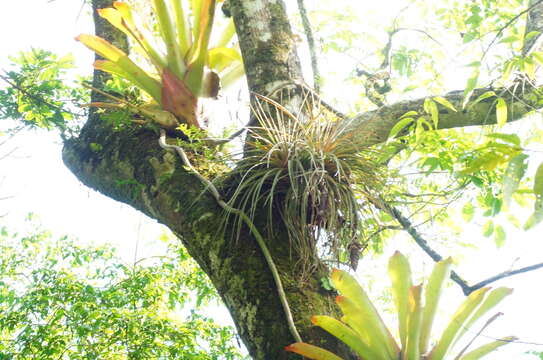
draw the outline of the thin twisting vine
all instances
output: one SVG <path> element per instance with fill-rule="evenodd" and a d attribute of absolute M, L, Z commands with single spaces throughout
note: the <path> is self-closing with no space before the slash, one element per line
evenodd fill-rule
<path fill-rule="evenodd" d="M 161 129 L 160 132 L 159 144 L 163 149 L 176 152 L 179 156 L 184 164 L 203 183 L 214 198 L 218 205 L 226 211 L 239 216 L 248 227 L 256 240 L 265 258 L 274 279 L 277 289 L 278 295 L 284 310 L 290 332 L 294 339 L 298 342 L 302 341 L 294 323 L 293 318 L 283 287 L 278 271 L 265 242 L 263 237 L 249 217 L 242 211 L 229 205 L 221 198 L 220 194 L 214 184 L 202 175 L 193 167 L 184 150 L 179 146 L 167 144 L 165 130 Z"/>

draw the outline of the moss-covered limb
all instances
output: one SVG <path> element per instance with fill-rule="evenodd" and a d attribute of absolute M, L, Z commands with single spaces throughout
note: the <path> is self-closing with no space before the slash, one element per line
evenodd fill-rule
<path fill-rule="evenodd" d="M 258 244 L 273 276 L 277 290 L 277 294 L 284 310 L 284 313 L 291 333 L 296 342 L 303 342 L 297 329 L 292 316 L 292 312 L 288 303 L 282 282 L 276 266 L 260 231 L 254 224 L 247 214 L 242 211 L 227 204 L 222 198 L 219 192 L 213 183 L 198 172 L 192 165 L 183 148 L 179 146 L 167 144 L 166 139 L 165 130 L 160 129 L 160 139 L 159 143 L 162 148 L 171 150 L 177 153 L 182 160 L 184 165 L 203 183 L 214 198 L 219 206 L 227 212 L 242 219 L 244 224 L 249 228 L 250 234 L 254 237 Z"/>
<path fill-rule="evenodd" d="M 236 25 L 236 29 L 244 62 L 247 78 L 250 90 L 260 94 L 267 94 L 282 82 L 302 79 L 301 67 L 296 50 L 296 45 L 292 35 L 290 24 L 285 10 L 285 6 L 282 0 L 271 1 L 267 0 L 229 0 L 231 13 Z"/>
<path fill-rule="evenodd" d="M 403 115 L 410 111 L 416 111 L 420 116 L 424 114 L 423 107 L 426 97 L 414 100 L 404 101 L 361 114 L 353 119 L 345 121 L 352 121 L 350 125 L 357 134 L 360 146 L 368 146 L 386 141 L 392 128 L 400 119 Z M 441 96 L 452 104 L 457 112 L 438 104 L 439 112 L 438 128 L 442 129 L 496 124 L 496 97 L 489 97 L 475 104 L 469 103 L 464 110 L 462 106 L 464 98 L 462 90 Z M 507 122 L 518 121 L 534 110 L 543 107 L 539 102 L 543 88 L 533 88 L 521 84 L 511 89 L 495 89 L 483 88 L 475 90 L 471 98 L 472 102 L 481 95 L 492 90 L 506 101 L 508 113 Z"/>
<path fill-rule="evenodd" d="M 88 186 L 114 199 L 128 204 L 165 224 L 178 235 L 191 254 L 209 276 L 231 312 L 241 337 L 255 359 L 286 359 L 294 356 L 284 352 L 283 347 L 294 342 L 285 319 L 272 276 L 259 248 L 247 229 L 242 229 L 239 239 L 234 238 L 235 227 L 227 228 L 226 234 L 218 234 L 217 230 L 224 214 L 199 180 L 183 168 L 181 163 L 175 155 L 164 151 L 159 147 L 156 133 L 142 129 L 133 131 L 101 133 L 99 128 L 94 134 L 88 131 L 87 138 L 102 139 L 100 152 L 90 150 L 89 144 L 80 140 L 70 140 L 65 145 L 63 156 L 65 163 L 80 180 Z M 319 278 L 325 275 L 324 266 L 316 264 L 321 270 L 302 283 L 300 273 L 295 270 L 298 261 L 286 239 L 286 233 L 277 228 L 274 238 L 266 240 L 283 282 L 296 325 L 305 341 L 324 344 L 333 349 L 338 344 L 312 327 L 309 321 L 311 315 L 334 313 L 333 296 L 321 292 Z M 258 217 L 257 225 L 264 230 L 265 219 Z"/>

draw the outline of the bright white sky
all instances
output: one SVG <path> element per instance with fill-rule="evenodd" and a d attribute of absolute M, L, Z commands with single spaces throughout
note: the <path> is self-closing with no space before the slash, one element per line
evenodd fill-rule
<path fill-rule="evenodd" d="M 57 234 L 73 234 L 85 242 L 107 242 L 115 245 L 127 261 L 133 261 L 138 237 L 139 241 L 138 259 L 156 250 L 155 240 L 163 230 L 158 224 L 130 208 L 101 195 L 80 184 L 73 174 L 62 165 L 60 140 L 54 135 L 40 131 L 17 137 L 10 145 L 17 148 L 15 154 L 1 162 L 0 173 L 0 196 L 15 195 L 12 199 L 0 202 L 0 215 L 9 212 L 8 216 L 0 219 L 1 223 L 13 228 L 22 225 L 22 220 L 29 211 L 39 215 L 45 228 Z M 83 1 L 65 0 L 28 0 L 24 1 L 4 1 L 0 8 L 0 34 L 4 34 L 0 48 L 0 68 L 6 67 L 7 57 L 32 46 L 49 50 L 61 55 L 72 52 L 77 60 L 78 67 L 84 71 L 90 71 L 93 58 L 91 53 L 72 39 L 81 32 L 92 33 L 92 24 L 89 20 L 88 9 L 82 7 Z M 483 238 L 480 231 L 467 228 L 462 235 L 463 241 L 479 245 L 479 249 L 466 249 L 458 269 L 461 274 L 473 283 L 508 269 L 516 259 L 521 258 L 513 267 L 523 266 L 542 261 L 543 248 L 540 243 L 543 226 L 528 233 L 510 231 L 506 246 L 497 251 L 491 240 Z M 543 344 L 543 270 L 506 279 L 494 285 L 514 287 L 515 293 L 498 309 L 506 314 L 483 333 L 487 336 L 496 337 L 516 334 L 523 342 Z M 378 293 L 389 282 L 380 282 L 381 276 L 371 279 L 377 274 L 386 274 L 385 262 L 366 258 L 361 261 L 360 270 L 362 281 L 369 281 L 374 292 Z M 400 237 L 386 252 L 385 260 L 396 248 L 425 261 L 417 267 L 429 274 L 432 262 L 405 237 Z M 543 346 L 514 344 L 506 346 L 498 353 L 492 355 L 491 359 L 533 359 L 536 357 L 522 354 L 529 349 L 543 351 Z M 460 303 L 462 296 L 457 286 L 451 286 L 447 296 L 452 306 Z M 387 11 L 384 2 L 380 12 Z M 8 149 L 2 147 L 0 156 Z"/>

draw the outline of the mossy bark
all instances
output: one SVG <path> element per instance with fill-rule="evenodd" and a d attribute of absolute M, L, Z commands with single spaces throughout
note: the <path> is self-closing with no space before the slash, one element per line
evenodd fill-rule
<path fill-rule="evenodd" d="M 83 183 L 114 199 L 130 205 L 169 227 L 181 240 L 189 252 L 209 276 L 231 313 L 240 335 L 254 359 L 286 359 L 299 357 L 285 352 L 283 348 L 294 341 L 289 331 L 272 276 L 259 248 L 247 229 L 242 228 L 238 238 L 230 226 L 224 233 L 216 232 L 225 214 L 198 179 L 184 169 L 178 157 L 161 149 L 158 144 L 158 134 L 152 130 L 134 127 L 115 132 L 93 111 L 78 138 L 66 141 L 63 153 L 64 162 Z M 301 70 L 284 4 L 281 0 L 229 0 L 231 13 L 235 21 L 250 90 L 260 94 L 267 94 L 281 85 L 301 80 Z M 337 314 L 333 294 L 325 291 L 320 286 L 320 278 L 326 275 L 327 268 L 314 256 L 313 272 L 308 276 L 297 269 L 298 258 L 289 245 L 286 233 L 279 227 L 267 241 L 268 247 L 279 270 L 296 325 L 304 341 L 330 349 L 348 359 L 349 355 L 338 342 L 310 324 L 310 316 L 317 314 Z M 391 128 L 406 111 L 415 110 L 422 114 L 424 98 L 383 107 L 348 120 L 362 147 L 385 141 Z M 452 93 L 445 96 L 458 111 L 440 108 L 439 127 L 444 128 L 496 123 L 494 97 L 462 110 L 462 94 Z M 540 107 L 538 91 L 526 91 L 522 94 L 506 95 L 510 121 L 522 118 L 533 106 Z M 96 33 L 121 48 L 127 48 L 126 38 L 94 12 Z M 111 6 L 112 0 L 93 0 L 93 10 Z M 104 73 L 95 72 L 93 83 L 98 89 L 107 77 Z M 258 225 L 263 228 L 266 221 L 265 214 L 257 214 Z M 230 179 L 229 187 L 235 186 L 235 179 Z M 486 89 L 479 89 L 474 93 L 481 94 Z M 101 100 L 94 94 L 94 101 Z M 273 223 L 280 224 L 280 217 Z"/>
<path fill-rule="evenodd" d="M 240 335 L 254 359 L 286 359 L 290 356 L 283 351 L 284 346 L 294 342 L 289 331 L 272 276 L 259 248 L 247 229 L 242 229 L 239 238 L 235 236 L 233 227 L 228 227 L 224 233 L 217 231 L 225 215 L 195 176 L 184 169 L 180 161 L 174 154 L 165 152 L 159 147 L 156 133 L 144 129 L 111 133 L 96 128 L 87 130 L 87 138 L 102 139 L 100 152 L 90 150 L 89 143 L 79 139 L 66 142 L 63 153 L 64 162 L 79 179 L 88 186 L 114 199 L 130 205 L 169 227 L 180 239 L 194 258 L 211 279 L 232 315 Z M 332 340 L 325 337 L 311 325 L 309 320 L 311 315 L 334 313 L 333 294 L 325 292 L 319 285 L 319 278 L 326 275 L 326 268 L 318 263 L 318 270 L 302 281 L 302 274 L 294 270 L 298 259 L 292 253 L 284 232 L 278 229 L 273 238 L 268 238 L 268 246 L 280 273 L 297 326 L 304 340 L 315 343 Z"/>
<path fill-rule="evenodd" d="M 284 347 L 294 341 L 289 331 L 272 276 L 260 249 L 248 230 L 243 227 L 238 237 L 233 227 L 227 225 L 225 233 L 217 231 L 225 215 L 197 177 L 185 170 L 178 156 L 160 149 L 157 132 L 146 128 L 131 127 L 113 131 L 97 112 L 92 111 L 78 138 L 67 140 L 64 145 L 63 160 L 68 167 L 84 184 L 116 200 L 130 205 L 169 227 L 181 240 L 189 252 L 209 276 L 232 315 L 240 336 L 254 359 L 287 359 L 300 357 L 283 351 Z M 273 81 L 299 78 L 301 73 L 283 3 L 279 1 L 235 1 L 231 3 L 238 30 L 246 33 L 240 37 L 251 90 L 264 90 Z M 314 271 L 308 276 L 297 270 L 298 258 L 289 245 L 286 233 L 280 227 L 266 241 L 281 276 L 296 325 L 304 340 L 327 348 L 349 357 L 338 341 L 310 324 L 310 316 L 316 314 L 336 314 L 337 310 L 334 304 L 334 294 L 325 291 L 320 285 L 320 278 L 327 275 L 327 268 L 315 257 Z M 111 6 L 112 0 L 93 0 L 94 17 L 97 34 L 123 49 L 127 47 L 126 39 L 95 13 L 97 9 Z M 93 85 L 100 88 L 108 75 L 95 71 Z M 264 216 L 257 215 L 257 222 L 262 228 L 266 222 Z M 232 180 L 224 182 L 235 186 Z M 263 30 L 255 34 L 256 29 Z"/>

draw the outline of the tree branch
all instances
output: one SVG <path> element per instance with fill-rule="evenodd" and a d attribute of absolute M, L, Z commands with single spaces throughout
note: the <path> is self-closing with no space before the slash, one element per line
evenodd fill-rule
<path fill-rule="evenodd" d="M 427 240 L 418 232 L 409 219 L 404 216 L 397 208 L 391 206 L 384 201 L 371 201 L 374 205 L 388 213 L 394 218 L 396 219 L 403 229 L 405 231 L 410 235 L 421 249 L 425 252 L 436 262 L 440 261 L 444 258 L 430 247 Z M 467 282 L 454 271 L 451 271 L 451 279 L 459 285 L 466 296 L 479 289 L 501 279 L 515 275 L 535 270 L 543 267 L 543 263 L 539 263 L 533 265 L 514 270 L 504 272 L 486 279 L 475 284 L 476 285 L 469 286 Z"/>
<path fill-rule="evenodd" d="M 536 20 L 542 15 L 538 13 L 541 9 L 537 10 L 538 6 L 539 5 L 543 4 L 543 0 L 530 0 L 528 8 L 522 11 L 515 16 L 511 19 L 503 26 L 498 30 L 495 36 L 486 48 L 483 53 L 482 58 L 484 59 L 489 50 L 495 42 L 500 36 L 506 28 L 507 28 L 516 21 L 523 15 L 527 13 L 532 14 Z M 531 44 L 525 44 L 523 50 L 523 55 L 525 55 L 532 47 L 539 35 L 534 37 L 534 42 L 531 42 Z M 526 53 L 524 52 L 526 49 Z M 527 34 L 528 32 L 524 33 Z"/>
<path fill-rule="evenodd" d="M 492 97 L 473 103 L 479 96 L 489 91 L 493 91 L 505 100 L 507 104 L 508 115 L 507 122 L 518 121 L 534 110 L 541 108 L 543 104 L 538 104 L 538 100 L 541 98 L 543 87 L 536 88 L 526 83 L 521 86 L 517 84 L 507 88 L 479 88 L 474 91 L 467 106 L 463 109 L 464 96 L 462 91 L 454 91 L 442 96 L 454 106 L 457 112 L 439 105 L 439 120 L 437 128 L 442 129 L 496 124 L 496 97 Z M 389 135 L 390 131 L 403 115 L 409 111 L 416 111 L 420 115 L 424 115 L 423 104 L 427 98 L 420 98 L 415 100 L 409 100 L 383 106 L 378 109 L 361 114 L 352 119 L 346 120 L 352 122 L 348 124 L 359 137 L 357 141 L 360 146 L 369 146 L 385 142 Z"/>
<path fill-rule="evenodd" d="M 527 40 L 525 40 L 522 51 L 522 55 L 524 56 L 528 55 L 531 51 L 537 51 L 538 45 L 540 41 L 543 30 L 543 0 L 529 0 L 528 13 L 524 37 L 532 32 L 537 32 L 537 35 L 534 36 Z"/>
<path fill-rule="evenodd" d="M 506 271 L 500 274 L 491 277 L 476 284 L 471 287 L 471 291 L 473 291 L 483 287 L 491 283 L 504 278 L 531 271 L 536 270 L 543 267 L 543 263 L 539 263 L 532 265 L 528 266 L 514 270 Z"/>
<path fill-rule="evenodd" d="M 443 257 L 430 247 L 427 241 L 421 235 L 412 224 L 410 220 L 403 216 L 399 210 L 387 204 L 383 200 L 382 205 L 378 205 L 380 208 L 388 213 L 398 221 L 402 227 L 415 241 L 419 246 L 425 252 L 436 262 L 442 261 Z M 464 279 L 459 276 L 455 271 L 451 271 L 451 279 L 459 285 L 466 296 L 470 294 L 473 290 L 471 288 Z"/>

